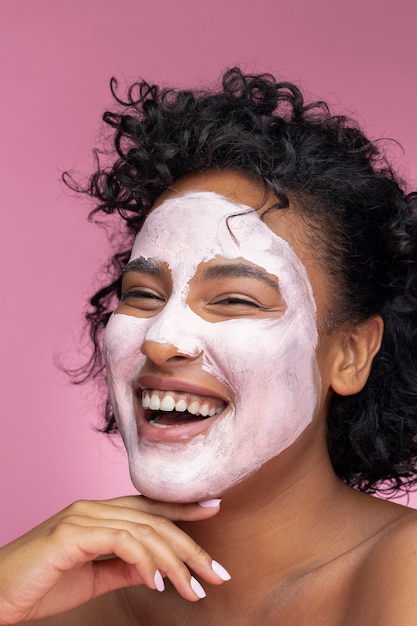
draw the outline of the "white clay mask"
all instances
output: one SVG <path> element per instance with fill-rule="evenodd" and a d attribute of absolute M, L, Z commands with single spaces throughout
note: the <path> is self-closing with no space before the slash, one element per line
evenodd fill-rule
<path fill-rule="evenodd" d="M 320 385 L 315 353 L 318 340 L 315 302 L 305 268 L 288 243 L 272 232 L 255 211 L 211 192 L 191 192 L 167 200 L 152 211 L 135 240 L 126 276 L 133 285 L 108 323 L 104 346 L 109 388 L 118 425 L 128 453 L 131 477 L 136 488 L 146 496 L 159 500 L 184 502 L 216 497 L 251 475 L 293 443 L 311 422 L 317 406 Z M 235 273 L 231 265 L 240 266 Z"/>

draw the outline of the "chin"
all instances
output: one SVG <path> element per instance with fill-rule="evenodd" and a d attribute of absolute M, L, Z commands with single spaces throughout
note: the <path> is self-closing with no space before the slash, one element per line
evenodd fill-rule
<path fill-rule="evenodd" d="M 140 494 L 150 499 L 163 502 L 178 503 L 184 504 L 197 502 L 219 497 L 218 493 L 213 494 L 195 486 L 179 485 L 171 485 L 168 490 L 166 486 L 144 483 L 143 479 L 139 481 L 135 481 L 132 479 L 133 484 Z"/>
<path fill-rule="evenodd" d="M 219 497 L 219 492 L 215 490 L 215 487 L 201 484 L 193 478 L 182 477 L 180 480 L 178 477 L 173 477 L 171 472 L 167 472 L 165 476 L 160 476 L 157 478 L 153 475 L 147 475 L 148 472 L 140 471 L 137 466 L 130 466 L 130 475 L 132 483 L 139 493 L 148 498 L 159 501 L 177 503 L 191 503 Z"/>

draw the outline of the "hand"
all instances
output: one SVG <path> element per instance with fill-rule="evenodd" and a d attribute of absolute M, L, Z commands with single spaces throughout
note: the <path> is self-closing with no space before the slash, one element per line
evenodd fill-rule
<path fill-rule="evenodd" d="M 227 573 L 214 561 L 208 554 L 170 520 L 196 521 L 213 517 L 219 510 L 219 505 L 210 506 L 171 504 L 153 501 L 140 496 L 130 496 L 104 501 L 78 501 L 20 538 L 0 549 L 0 624 L 15 624 L 21 621 L 49 616 L 66 611 L 114 589 L 141 584 L 153 589 L 164 590 L 163 576 L 168 577 L 181 596 L 190 601 L 197 601 L 205 593 L 198 582 L 191 576 L 188 567 L 209 583 L 218 584 L 228 579 Z M 94 560 L 103 555 L 110 555 L 115 558 Z"/>

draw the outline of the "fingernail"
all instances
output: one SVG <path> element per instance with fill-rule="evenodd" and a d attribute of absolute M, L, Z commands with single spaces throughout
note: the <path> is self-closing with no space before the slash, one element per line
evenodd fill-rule
<path fill-rule="evenodd" d="M 214 560 L 212 560 L 212 564 L 211 565 L 212 569 L 223 581 L 227 581 L 231 579 L 231 575 L 229 573 L 221 564 Z"/>
<path fill-rule="evenodd" d="M 163 592 L 165 590 L 165 586 L 163 578 L 159 570 L 156 570 L 154 577 L 154 583 L 156 588 L 159 592 Z"/>
<path fill-rule="evenodd" d="M 206 597 L 206 594 L 203 588 L 199 582 L 193 577 L 191 577 L 190 584 L 191 587 L 195 594 L 201 599 Z"/>
<path fill-rule="evenodd" d="M 221 503 L 221 499 L 216 498 L 214 499 L 209 499 L 204 501 L 198 502 L 198 505 L 204 508 L 216 507 Z"/>

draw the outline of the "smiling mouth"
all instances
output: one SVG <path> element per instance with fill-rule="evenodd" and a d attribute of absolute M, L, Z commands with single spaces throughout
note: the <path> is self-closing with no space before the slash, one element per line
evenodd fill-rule
<path fill-rule="evenodd" d="M 178 426 L 204 420 L 218 415 L 225 409 L 227 405 L 222 399 L 213 397 L 204 397 L 193 394 L 170 391 L 152 390 L 142 390 L 141 402 L 146 421 L 156 428 L 167 428 L 171 426 Z"/>

